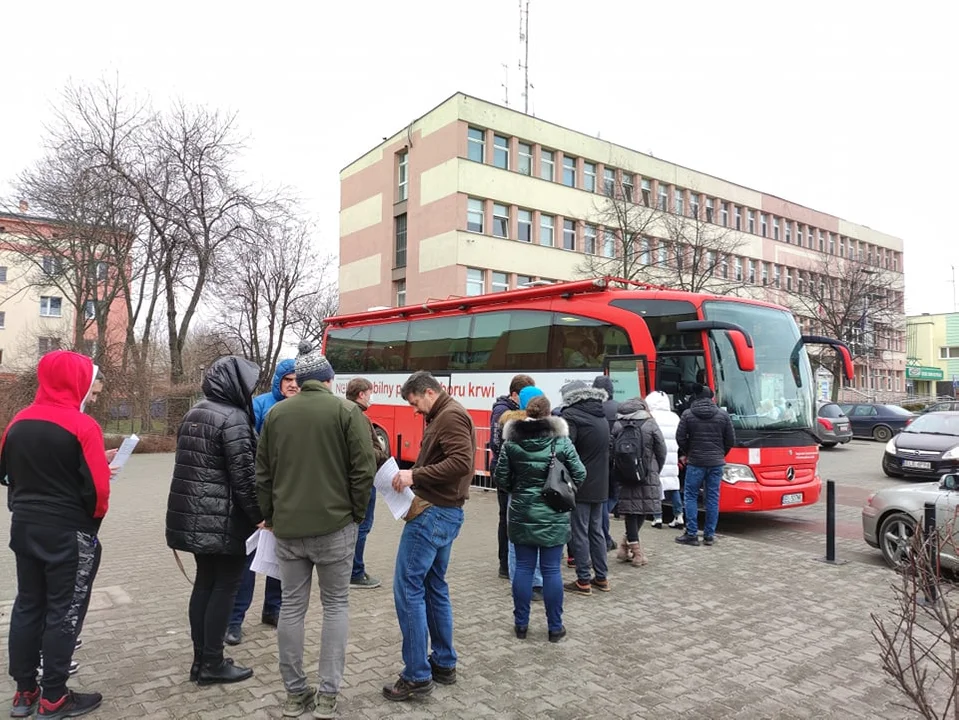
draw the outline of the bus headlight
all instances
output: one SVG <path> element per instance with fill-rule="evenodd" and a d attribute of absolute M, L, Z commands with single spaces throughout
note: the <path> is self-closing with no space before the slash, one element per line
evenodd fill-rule
<path fill-rule="evenodd" d="M 730 484 L 735 484 L 739 482 L 756 482 L 755 476 L 749 465 L 731 464 L 726 464 L 723 473 L 723 481 Z"/>

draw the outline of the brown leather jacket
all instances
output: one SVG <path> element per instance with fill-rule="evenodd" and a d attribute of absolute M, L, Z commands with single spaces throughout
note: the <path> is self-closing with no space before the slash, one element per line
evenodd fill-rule
<path fill-rule="evenodd" d="M 469 490 L 475 471 L 474 467 L 476 448 L 475 430 L 471 417 L 464 407 L 444 391 L 440 394 L 426 418 L 426 426 L 417 460 L 412 469 L 413 492 L 420 497 L 440 507 L 462 507 L 469 496 Z"/>

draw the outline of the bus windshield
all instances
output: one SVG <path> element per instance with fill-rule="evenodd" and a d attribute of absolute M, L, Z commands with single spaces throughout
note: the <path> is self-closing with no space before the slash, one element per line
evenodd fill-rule
<path fill-rule="evenodd" d="M 737 323 L 750 333 L 754 342 L 756 365 L 753 372 L 743 372 L 738 367 L 732 346 L 726 332 L 711 332 L 709 341 L 716 384 L 716 402 L 730 414 L 735 428 L 751 430 L 797 430 L 813 428 L 814 391 L 809 361 L 805 348 L 800 349 L 799 368 L 802 386 L 797 387 L 790 364 L 790 353 L 800 337 L 800 332 L 791 314 L 784 310 L 735 302 L 711 301 L 703 303 L 704 319 Z"/>

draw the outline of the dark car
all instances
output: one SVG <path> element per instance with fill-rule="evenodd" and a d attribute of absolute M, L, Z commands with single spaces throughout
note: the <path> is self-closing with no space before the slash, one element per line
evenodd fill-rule
<path fill-rule="evenodd" d="M 941 401 L 930 405 L 921 410 L 920 413 L 923 414 L 934 412 L 953 411 L 959 411 L 959 401 Z"/>
<path fill-rule="evenodd" d="M 853 435 L 849 419 L 837 403 L 825 402 L 819 405 L 817 416 L 817 435 L 821 446 L 828 448 L 834 447 L 841 443 L 847 443 L 852 439 Z"/>
<path fill-rule="evenodd" d="M 882 442 L 888 441 L 894 435 L 908 426 L 917 415 L 899 406 L 895 405 L 872 403 L 857 403 L 855 404 L 840 404 L 841 408 L 849 418 L 854 436 L 859 437 L 869 437 Z"/>
<path fill-rule="evenodd" d="M 959 472 L 959 411 L 947 411 L 924 414 L 919 417 L 894 438 L 890 439 L 886 445 L 882 461 L 882 469 L 887 476 L 894 477 L 910 476 L 936 478 L 943 474 Z"/>

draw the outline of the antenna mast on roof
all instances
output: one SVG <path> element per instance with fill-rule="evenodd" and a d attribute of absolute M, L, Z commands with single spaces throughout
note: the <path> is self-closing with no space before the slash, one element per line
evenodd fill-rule
<path fill-rule="evenodd" d="M 524 72 L 524 89 L 522 94 L 524 101 L 524 113 L 529 114 L 529 92 L 530 88 L 528 63 L 529 49 L 528 23 L 529 21 L 529 0 L 519 0 L 520 21 L 519 36 L 520 46 L 520 59 L 518 65 L 519 69 Z"/>
<path fill-rule="evenodd" d="M 508 84 L 509 80 L 508 73 L 508 67 L 507 63 L 501 63 L 504 70 L 504 80 L 501 85 L 504 89 L 504 103 L 506 107 L 509 107 L 509 88 Z"/>

